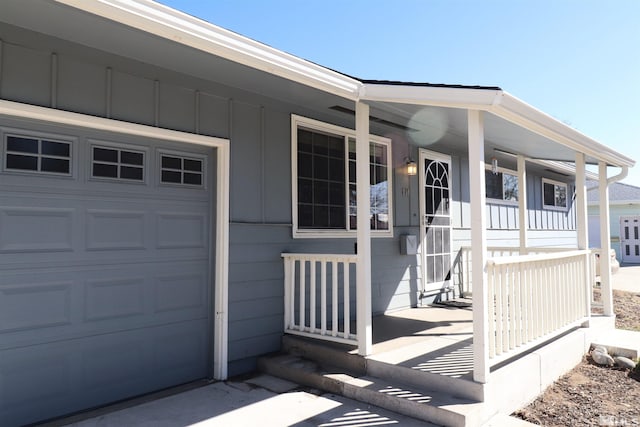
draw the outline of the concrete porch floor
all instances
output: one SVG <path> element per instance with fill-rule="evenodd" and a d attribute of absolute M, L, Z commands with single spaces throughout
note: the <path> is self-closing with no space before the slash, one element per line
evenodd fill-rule
<path fill-rule="evenodd" d="M 435 305 L 408 309 L 373 317 L 373 353 L 368 359 L 394 365 L 399 365 L 414 370 L 456 378 L 471 379 L 473 367 L 472 336 L 472 307 L 458 308 L 444 307 Z"/>

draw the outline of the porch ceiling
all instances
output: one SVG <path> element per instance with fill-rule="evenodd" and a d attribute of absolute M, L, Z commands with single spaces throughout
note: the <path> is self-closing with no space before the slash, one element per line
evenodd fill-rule
<path fill-rule="evenodd" d="M 467 117 L 467 109 L 430 106 L 374 101 L 371 105 L 371 115 L 378 117 L 382 117 L 386 120 L 403 123 L 409 128 L 406 133 L 409 142 L 419 147 L 438 151 L 463 153 L 467 151 L 468 138 Z M 575 151 L 550 139 L 526 129 L 497 116 L 488 111 L 485 115 L 485 149 L 486 161 L 490 162 L 491 157 L 496 157 L 500 159 L 513 157 L 506 153 L 521 154 L 528 158 L 546 160 L 556 160 L 570 162 L 575 162 Z M 597 159 L 588 156 L 588 162 L 597 163 Z"/>

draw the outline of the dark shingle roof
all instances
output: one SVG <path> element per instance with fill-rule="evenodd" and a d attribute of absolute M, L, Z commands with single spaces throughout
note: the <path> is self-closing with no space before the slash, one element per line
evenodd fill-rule
<path fill-rule="evenodd" d="M 456 84 L 426 83 L 428 82 L 406 82 L 402 81 L 382 80 L 376 80 L 362 79 L 355 77 L 355 78 L 363 83 L 368 84 L 376 84 L 404 86 L 427 87 L 451 88 L 468 89 L 491 90 L 502 90 L 500 87 L 496 86 L 468 85 Z"/>
<path fill-rule="evenodd" d="M 615 183 L 609 186 L 609 198 L 610 202 L 630 201 L 640 203 L 640 187 L 635 186 L 623 183 Z M 595 189 L 587 192 L 587 199 L 588 203 L 597 203 L 599 200 L 599 191 Z M 597 183 L 592 181 L 587 184 L 588 188 L 597 187 Z"/>

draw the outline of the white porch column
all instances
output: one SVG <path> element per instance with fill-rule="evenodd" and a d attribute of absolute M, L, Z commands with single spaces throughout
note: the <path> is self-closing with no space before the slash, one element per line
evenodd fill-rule
<path fill-rule="evenodd" d="M 356 277 L 356 293 L 358 353 L 364 356 L 371 354 L 372 350 L 371 289 L 371 249 L 370 226 L 370 174 L 369 159 L 370 153 L 369 142 L 369 106 L 360 102 L 356 102 L 356 176 L 357 180 L 356 187 L 357 195 L 356 199 L 357 209 L 357 254 Z"/>
<path fill-rule="evenodd" d="M 584 250 L 588 249 L 588 213 L 587 208 L 585 156 L 584 153 L 576 152 L 575 164 L 576 172 L 575 188 L 576 196 L 577 234 L 577 246 L 579 250 Z M 592 279 L 589 265 L 591 256 L 586 265 L 585 278 L 585 282 L 587 286 L 586 293 L 586 315 L 589 316 L 591 312 L 591 293 Z"/>
<path fill-rule="evenodd" d="M 526 169 L 526 161 L 524 155 L 517 155 L 518 186 L 519 225 L 520 254 L 523 255 L 527 254 L 528 237 L 528 231 L 529 225 L 527 207 L 527 192 Z"/>
<path fill-rule="evenodd" d="M 472 296 L 473 316 L 473 341 L 474 363 L 473 377 L 475 381 L 483 383 L 488 382 L 489 372 L 489 351 L 487 339 L 488 323 L 488 297 L 485 266 L 487 257 L 486 228 L 486 203 L 483 112 L 475 110 L 468 110 L 468 141 L 469 163 L 469 176 L 471 211 L 472 280 L 473 292 Z"/>
<path fill-rule="evenodd" d="M 611 245 L 610 240 L 609 194 L 608 189 L 607 164 L 601 161 L 599 164 L 599 199 L 601 243 L 600 264 L 601 290 L 604 314 L 606 316 L 614 316 L 613 305 L 613 300 L 611 283 L 610 256 Z"/>

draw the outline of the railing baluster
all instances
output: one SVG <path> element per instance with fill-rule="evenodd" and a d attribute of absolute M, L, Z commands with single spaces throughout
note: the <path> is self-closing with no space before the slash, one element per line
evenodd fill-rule
<path fill-rule="evenodd" d="M 333 260 L 332 267 L 332 336 L 336 337 L 338 334 L 338 264 L 337 260 Z"/>
<path fill-rule="evenodd" d="M 343 262 L 343 304 L 344 308 L 343 309 L 344 337 L 349 339 L 350 331 L 350 294 L 349 262 Z"/>
<path fill-rule="evenodd" d="M 299 330 L 304 331 L 305 324 L 306 310 L 305 304 L 306 302 L 306 260 L 302 259 L 300 261 L 300 283 L 299 306 Z"/>
<path fill-rule="evenodd" d="M 321 331 L 321 335 L 325 335 L 326 333 L 327 311 L 326 290 L 326 274 L 327 262 L 325 258 L 321 262 Z"/>
<path fill-rule="evenodd" d="M 488 306 L 489 313 L 488 318 L 488 330 L 489 352 L 490 359 L 496 355 L 496 323 L 497 319 L 496 314 L 495 281 L 496 282 L 495 265 L 489 265 L 487 268 L 487 288 L 489 301 Z"/>
<path fill-rule="evenodd" d="M 502 270 L 503 266 L 499 265 L 501 266 L 497 266 L 495 273 L 495 305 L 496 327 L 496 355 L 502 354 L 503 350 L 503 324 L 502 301 L 503 296 L 502 291 Z"/>
<path fill-rule="evenodd" d="M 285 283 L 284 290 L 284 327 L 285 331 L 289 329 L 291 325 L 292 313 L 291 307 L 292 309 L 291 298 L 292 300 L 291 291 L 293 288 L 291 281 L 292 281 L 292 259 L 286 258 L 284 261 L 284 279 Z"/>
<path fill-rule="evenodd" d="M 502 314 L 502 318 L 501 319 L 503 327 L 502 332 L 502 352 L 507 352 L 509 349 L 509 298 L 508 275 L 507 273 L 510 265 L 504 265 L 501 269 Z"/>
<path fill-rule="evenodd" d="M 316 260 L 310 260 L 310 293 L 309 304 L 310 308 L 309 323 L 309 333 L 315 333 L 316 317 Z"/>
<path fill-rule="evenodd" d="M 514 329 L 514 340 L 511 348 L 514 348 L 520 346 L 522 341 L 522 319 L 523 311 L 521 295 L 522 289 L 522 264 L 516 264 L 513 278 L 514 280 L 513 292 L 514 296 L 513 300 L 514 304 L 514 308 L 513 312 L 515 317 L 513 321 Z"/>

